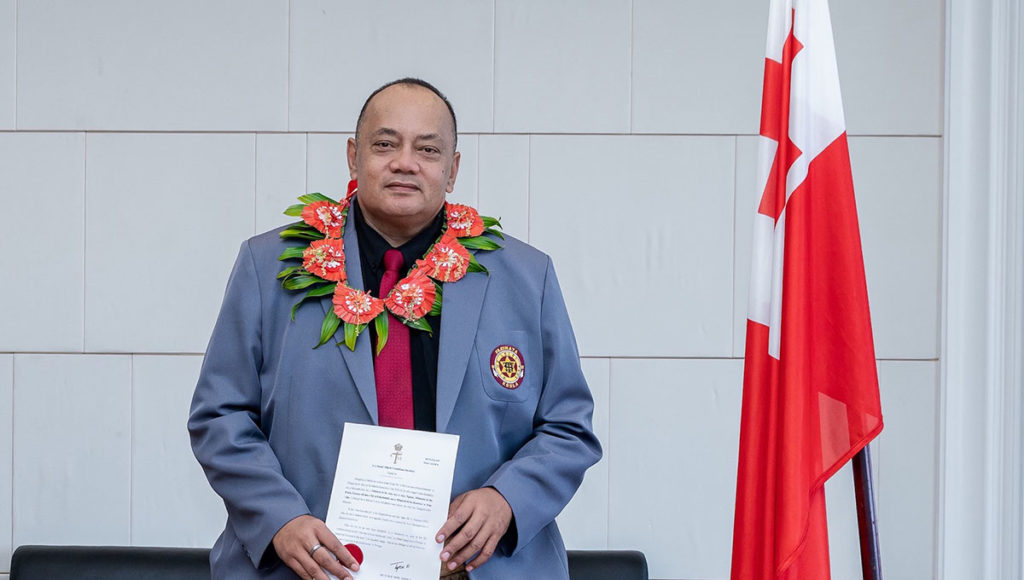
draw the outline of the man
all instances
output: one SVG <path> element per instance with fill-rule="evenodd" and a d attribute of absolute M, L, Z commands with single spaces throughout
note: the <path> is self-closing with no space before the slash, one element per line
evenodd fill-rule
<path fill-rule="evenodd" d="M 575 341 L 549 257 L 508 236 L 501 249 L 475 254 L 488 273 L 475 272 L 443 287 L 442 311 L 432 334 L 410 328 L 406 368 L 411 368 L 414 427 L 461 435 L 448 520 L 437 533 L 437 542 L 445 542 L 439 567 L 446 578 L 568 578 L 564 547 L 554 520 L 581 483 L 584 471 L 600 458 L 600 446 L 591 429 L 592 399 L 580 369 Z M 275 276 L 286 265 L 277 259 L 284 248 L 295 245 L 272 231 L 244 242 L 235 265 L 196 389 L 189 422 L 194 452 L 229 511 L 227 526 L 210 553 L 213 578 L 327 578 L 324 570 L 343 579 L 359 568 L 355 560 L 322 521 L 326 514 L 344 422 L 376 424 L 384 411 L 380 383 L 391 370 L 374 369 L 374 333 L 363 333 L 354 350 L 330 344 L 314 349 L 331 297 L 301 307 L 292 322 L 289 312 L 300 296 L 282 289 Z M 444 225 L 445 195 L 454 188 L 460 160 L 454 111 L 438 89 L 418 79 L 402 79 L 378 89 L 366 101 L 347 151 L 350 175 L 359 182 L 344 237 L 348 285 L 377 294 L 383 276 L 382 255 L 402 253 L 405 270 L 434 242 Z M 491 373 L 497 352 L 512 352 L 522 375 L 515 381 L 501 381 Z"/>

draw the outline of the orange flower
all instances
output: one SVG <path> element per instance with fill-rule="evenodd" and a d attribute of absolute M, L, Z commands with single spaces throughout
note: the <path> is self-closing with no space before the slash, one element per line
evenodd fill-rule
<path fill-rule="evenodd" d="M 366 293 L 343 284 L 338 284 L 335 290 L 333 298 L 334 311 L 337 316 L 346 323 L 358 325 L 368 323 L 384 311 L 384 301 L 373 297 Z"/>
<path fill-rule="evenodd" d="M 452 231 L 449 229 L 445 236 L 435 244 L 430 252 L 425 258 L 423 266 L 428 276 L 442 282 L 454 282 L 460 280 L 466 274 L 471 258 L 470 252 L 453 238 L 448 239 L 447 233 Z"/>
<path fill-rule="evenodd" d="M 325 201 L 318 201 L 306 205 L 303 209 L 301 214 L 304 222 L 331 238 L 338 238 L 341 234 L 341 229 L 344 223 L 342 211 L 344 206 L 339 204 L 335 204 Z"/>
<path fill-rule="evenodd" d="M 341 282 L 346 281 L 345 262 L 342 239 L 326 239 L 312 242 L 308 248 L 303 252 L 303 267 L 309 272 L 328 281 Z"/>
<path fill-rule="evenodd" d="M 346 202 L 354 196 L 357 191 L 358 186 L 357 184 L 357 180 L 353 179 L 348 183 L 347 190 L 345 200 Z"/>
<path fill-rule="evenodd" d="M 407 277 L 399 280 L 384 301 L 389 311 L 399 318 L 410 320 L 416 320 L 421 318 L 431 311 L 435 298 L 436 293 L 434 283 L 425 273 L 423 269 L 417 269 Z"/>
<path fill-rule="evenodd" d="M 454 232 L 457 237 L 473 237 L 481 235 L 484 230 L 483 220 L 475 209 L 466 205 L 447 203 L 446 208 L 447 218 L 449 230 Z"/>

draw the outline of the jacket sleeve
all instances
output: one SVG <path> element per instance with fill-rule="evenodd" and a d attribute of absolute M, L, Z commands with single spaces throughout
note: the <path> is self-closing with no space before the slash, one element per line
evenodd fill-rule
<path fill-rule="evenodd" d="M 502 540 L 501 548 L 511 555 L 530 542 L 539 531 L 552 522 L 570 500 L 582 482 L 585 471 L 600 459 L 602 450 L 592 428 L 593 400 L 581 368 L 576 342 L 563 298 L 550 259 L 548 259 L 540 314 L 541 334 L 543 349 L 543 387 L 535 416 L 532 436 L 511 459 L 502 464 L 484 485 L 497 489 L 510 504 L 514 515 L 513 527 Z"/>
<path fill-rule="evenodd" d="M 262 394 L 260 371 L 263 360 L 261 335 L 262 313 L 260 282 L 249 241 L 243 243 L 229 279 L 223 303 L 208 347 L 192 402 L 188 425 L 193 451 L 214 490 L 224 501 L 232 528 L 255 567 L 273 562 L 277 555 L 270 545 L 277 531 L 291 519 L 310 512 L 303 498 L 283 475 L 280 463 L 261 428 Z"/>

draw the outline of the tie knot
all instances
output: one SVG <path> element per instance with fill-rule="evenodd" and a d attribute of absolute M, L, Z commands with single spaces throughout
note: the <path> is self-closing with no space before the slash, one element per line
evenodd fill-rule
<path fill-rule="evenodd" d="M 386 272 L 402 273 L 401 272 L 405 262 L 402 253 L 396 249 L 390 249 L 386 251 L 383 260 Z"/>

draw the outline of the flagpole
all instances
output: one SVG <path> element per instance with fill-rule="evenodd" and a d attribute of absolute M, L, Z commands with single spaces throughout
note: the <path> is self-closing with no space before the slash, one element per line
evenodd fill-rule
<path fill-rule="evenodd" d="M 858 519 L 863 580 L 882 580 L 878 536 L 869 448 L 866 444 L 852 459 Z"/>

